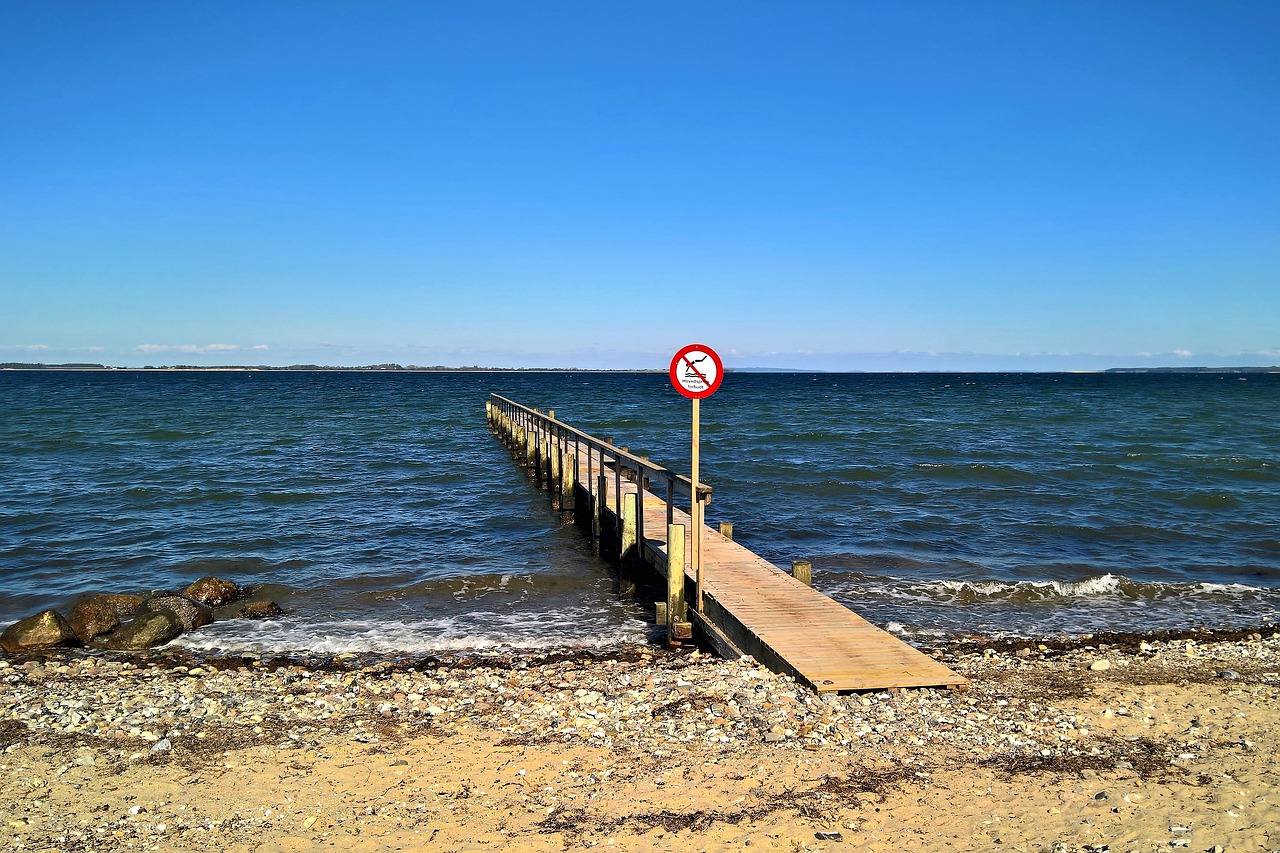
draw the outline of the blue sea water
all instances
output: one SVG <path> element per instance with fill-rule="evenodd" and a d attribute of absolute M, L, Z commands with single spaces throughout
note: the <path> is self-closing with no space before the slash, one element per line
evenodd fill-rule
<path fill-rule="evenodd" d="M 614 577 L 572 526 L 565 526 L 485 426 L 484 403 L 491 391 L 557 413 L 559 418 L 681 470 L 689 468 L 689 406 L 659 373 L 50 372 L 0 371 L 0 625 L 50 606 L 66 610 L 85 593 L 179 588 L 208 573 L 267 588 L 290 613 L 277 620 L 221 622 L 177 641 L 188 646 L 232 650 L 395 651 L 602 646 L 651 636 L 643 605 L 617 593 Z M 736 539 L 777 564 L 812 559 L 816 586 L 878 624 L 918 641 L 967 634 L 1030 635 L 1268 623 L 1280 615 L 1280 375 L 946 374 L 732 374 L 703 406 L 702 476 L 715 488 L 708 521 L 734 521 Z"/>

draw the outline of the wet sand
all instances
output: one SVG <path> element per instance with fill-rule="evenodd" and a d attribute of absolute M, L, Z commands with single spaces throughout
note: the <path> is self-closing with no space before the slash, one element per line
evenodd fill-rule
<path fill-rule="evenodd" d="M 1179 638 L 1095 637 L 1071 642 L 954 643 L 933 653 L 974 681 L 968 691 L 918 690 L 823 698 L 753 664 L 645 648 L 524 658 L 376 659 L 253 659 L 162 653 L 129 659 L 70 654 L 40 659 L 0 658 L 0 850 L 559 850 L 586 847 L 627 850 L 774 850 L 1271 851 L 1280 849 L 1280 709 L 1280 636 L 1191 632 Z"/>

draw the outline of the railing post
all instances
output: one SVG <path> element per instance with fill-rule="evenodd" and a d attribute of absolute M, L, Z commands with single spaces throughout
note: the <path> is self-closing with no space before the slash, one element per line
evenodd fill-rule
<path fill-rule="evenodd" d="M 791 562 L 791 573 L 793 577 L 808 586 L 812 587 L 812 565 L 810 561 L 806 560 L 797 560 Z"/>
<path fill-rule="evenodd" d="M 667 477 L 666 502 L 666 522 L 669 527 L 673 523 L 674 511 L 675 479 L 668 473 Z"/>
<path fill-rule="evenodd" d="M 725 538 L 731 541 L 733 540 L 733 524 L 730 522 L 719 522 L 719 533 Z"/>

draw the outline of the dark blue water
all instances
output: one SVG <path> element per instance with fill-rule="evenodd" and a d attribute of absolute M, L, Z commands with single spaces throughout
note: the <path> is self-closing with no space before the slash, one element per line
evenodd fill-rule
<path fill-rule="evenodd" d="M 483 404 L 490 391 L 556 412 L 561 419 L 687 471 L 689 406 L 659 374 L 527 373 L 406 374 L 334 373 L 4 372 L 0 372 L 0 624 L 49 606 L 67 608 L 83 593 L 181 587 L 205 573 L 270 587 L 291 616 L 267 623 L 223 622 L 179 642 L 228 648 L 419 651 L 452 648 L 615 643 L 647 636 L 641 607 L 615 594 L 615 581 L 571 526 L 565 528 L 485 426 Z M 814 562 L 815 585 L 879 624 L 915 637 L 972 633 L 1039 634 L 1266 622 L 1280 613 L 1280 375 L 731 374 L 703 407 L 703 472 L 716 491 L 707 519 L 734 521 L 736 539 L 781 566 L 801 556 Z"/>

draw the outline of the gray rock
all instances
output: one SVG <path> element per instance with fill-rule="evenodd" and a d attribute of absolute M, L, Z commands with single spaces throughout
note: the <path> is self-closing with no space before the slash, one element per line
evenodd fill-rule
<path fill-rule="evenodd" d="M 73 645 L 77 643 L 76 634 L 65 618 L 54 610 L 47 610 L 21 620 L 9 626 L 0 636 L 0 645 L 6 653 L 16 654 L 63 646 Z"/>
<path fill-rule="evenodd" d="M 1236 671 L 1228 669 L 1219 672 L 1218 677 L 1225 680 L 1237 680 L 1240 678 L 1240 674 Z"/>
<path fill-rule="evenodd" d="M 174 614 L 168 611 L 141 614 L 128 623 L 108 634 L 96 638 L 91 643 L 92 647 L 112 650 L 143 650 L 169 642 L 182 633 L 182 625 Z"/>
<path fill-rule="evenodd" d="M 171 750 L 172 746 L 170 740 L 167 738 L 162 738 L 153 744 L 151 748 L 151 752 L 167 752 Z"/>
<path fill-rule="evenodd" d="M 218 607 L 234 601 L 240 594 L 239 587 L 233 582 L 211 576 L 207 576 L 196 581 L 184 590 L 183 595 L 188 598 L 210 607 Z"/>
<path fill-rule="evenodd" d="M 185 597 L 168 595 L 151 598 L 144 605 L 145 610 L 151 612 L 168 612 L 174 615 L 185 631 L 193 630 L 211 624 L 214 620 L 213 611 L 208 607 Z"/>
<path fill-rule="evenodd" d="M 843 834 L 839 831 L 818 831 L 814 833 L 817 840 L 821 840 L 839 842 L 843 842 Z"/>

